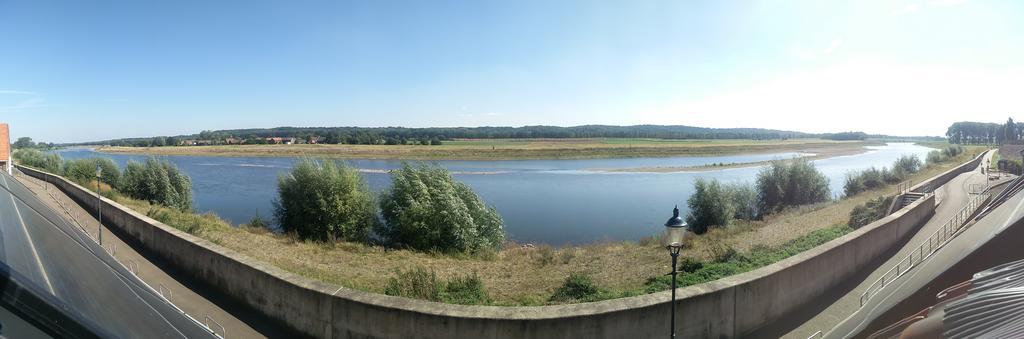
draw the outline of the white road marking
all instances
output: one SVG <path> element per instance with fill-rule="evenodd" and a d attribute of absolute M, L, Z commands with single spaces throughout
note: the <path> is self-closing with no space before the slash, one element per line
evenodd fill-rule
<path fill-rule="evenodd" d="M 34 243 L 28 231 L 25 223 L 18 207 L 12 193 L 8 192 L 11 196 L 11 202 L 21 225 L 31 251 L 46 284 L 51 293 L 56 296 L 56 294 L 48 275 L 41 261 L 38 253 L 34 245 Z M 8 186 L 7 180 L 2 176 L 0 176 L 4 182 L 4 186 Z"/>

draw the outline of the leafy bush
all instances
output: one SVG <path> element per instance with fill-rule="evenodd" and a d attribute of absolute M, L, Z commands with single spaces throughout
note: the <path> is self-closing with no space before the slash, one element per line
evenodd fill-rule
<path fill-rule="evenodd" d="M 758 209 L 758 197 L 757 192 L 751 184 L 747 183 L 735 183 L 727 186 L 726 188 L 734 209 L 733 217 L 737 219 L 750 220 L 755 220 L 760 218 L 760 213 Z"/>
<path fill-rule="evenodd" d="M 1000 159 L 997 163 L 997 167 L 1001 170 L 1006 172 L 1020 175 L 1022 172 L 1022 166 L 1020 161 L 1008 159 Z"/>
<path fill-rule="evenodd" d="M 265 219 L 261 217 L 258 213 L 252 217 L 248 223 L 249 228 L 250 227 L 259 228 L 268 228 L 269 226 Z"/>
<path fill-rule="evenodd" d="M 798 158 L 788 161 L 774 161 L 759 172 L 757 178 L 758 199 L 759 211 L 763 213 L 771 213 L 788 206 L 796 206 L 826 201 L 830 199 L 830 190 L 828 184 L 828 178 L 822 173 L 807 159 Z"/>
<path fill-rule="evenodd" d="M 905 173 L 915 173 L 919 171 L 922 165 L 921 160 L 917 156 L 913 155 L 904 155 L 899 158 L 893 163 L 893 169 L 901 171 Z"/>
<path fill-rule="evenodd" d="M 869 200 L 864 204 L 856 206 L 851 212 L 849 218 L 848 225 L 853 228 L 858 228 L 880 219 L 886 216 L 889 208 L 894 198 L 890 196 L 885 197 L 880 196 L 876 198 Z"/>
<path fill-rule="evenodd" d="M 555 291 L 548 301 L 561 303 L 568 302 L 585 302 L 599 300 L 601 293 L 599 287 L 595 284 L 590 276 L 582 273 L 571 273 L 565 280 L 561 286 L 555 290 Z"/>
<path fill-rule="evenodd" d="M 448 281 L 445 287 L 444 301 L 448 303 L 474 305 L 487 304 L 491 300 L 487 292 L 481 279 L 475 273 L 471 275 L 460 277 L 454 277 Z"/>
<path fill-rule="evenodd" d="M 87 184 L 95 179 L 97 164 L 102 170 L 100 181 L 116 188 L 120 182 L 120 170 L 114 162 L 108 158 L 88 158 L 86 159 L 78 159 L 65 161 L 63 167 L 63 175 L 68 178 L 80 184 Z"/>
<path fill-rule="evenodd" d="M 694 182 L 695 192 L 687 200 L 689 211 L 686 216 L 687 223 L 693 232 L 697 234 L 702 234 L 712 227 L 727 227 L 735 212 L 733 206 L 729 193 L 723 185 L 715 179 L 709 180 L 699 178 Z"/>
<path fill-rule="evenodd" d="M 486 304 L 491 301 L 482 281 L 475 273 L 463 277 L 456 276 L 446 282 L 438 278 L 436 273 L 421 266 L 418 266 L 412 269 L 403 271 L 397 271 L 396 276 L 389 279 L 384 291 L 386 295 L 398 296 L 447 303 L 474 305 Z"/>
<path fill-rule="evenodd" d="M 420 250 L 437 250 L 447 252 L 476 252 L 487 249 L 496 249 L 501 245 L 505 237 L 502 218 L 493 207 L 488 206 L 466 185 L 453 179 L 447 170 L 439 166 L 422 164 L 417 166 L 405 164 L 402 168 L 391 171 L 392 187 L 381 194 L 380 205 L 384 221 L 377 233 L 393 246 L 406 246 Z"/>
<path fill-rule="evenodd" d="M 366 241 L 378 221 L 373 197 L 363 179 L 356 170 L 342 163 L 331 161 L 322 162 L 309 159 L 302 159 L 295 164 L 290 173 L 278 177 L 278 197 L 274 202 L 275 216 L 285 232 L 294 232 L 300 239 Z"/>
<path fill-rule="evenodd" d="M 961 146 L 957 145 L 952 145 L 945 148 L 938 150 L 934 150 L 929 152 L 926 157 L 926 164 L 935 164 L 947 161 L 952 158 L 964 152 L 965 148 Z"/>
<path fill-rule="evenodd" d="M 128 162 L 122 175 L 119 190 L 126 195 L 132 198 L 149 201 L 151 203 L 163 205 L 184 211 L 192 209 L 192 189 L 190 179 L 171 163 L 165 160 L 158 160 L 150 156 L 144 163 L 132 161 Z"/>
<path fill-rule="evenodd" d="M 39 169 L 54 174 L 60 174 L 62 173 L 61 169 L 63 162 L 62 158 L 57 153 L 49 153 L 45 154 L 35 149 L 24 148 L 15 150 L 12 154 L 12 157 L 22 165 Z"/>
<path fill-rule="evenodd" d="M 386 286 L 384 292 L 386 295 L 399 296 L 434 301 L 442 301 L 441 295 L 444 288 L 444 282 L 438 279 L 435 272 L 429 271 L 423 267 L 418 266 L 412 269 L 404 271 L 400 270 L 396 273 L 397 277 L 392 277 Z"/>
<path fill-rule="evenodd" d="M 887 168 L 878 169 L 873 167 L 869 168 L 858 173 L 848 173 L 844 188 L 844 195 L 848 197 L 861 192 L 878 188 L 883 187 L 887 184 L 893 184 L 898 183 L 904 180 L 911 174 L 918 172 L 921 167 L 921 163 L 920 159 L 912 155 L 903 155 L 894 162 L 891 169 Z"/>
<path fill-rule="evenodd" d="M 936 164 L 947 161 L 948 157 L 942 150 L 933 150 L 928 153 L 926 157 L 926 164 Z"/>
<path fill-rule="evenodd" d="M 944 155 L 948 158 L 951 158 L 956 156 L 964 152 L 965 149 L 962 146 L 958 145 L 951 145 L 942 150 Z"/>

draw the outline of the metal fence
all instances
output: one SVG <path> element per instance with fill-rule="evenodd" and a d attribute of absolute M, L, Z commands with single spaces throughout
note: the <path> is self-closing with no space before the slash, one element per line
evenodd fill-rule
<path fill-rule="evenodd" d="M 987 200 L 990 194 L 986 192 L 975 195 L 969 200 L 967 204 L 963 207 L 927 239 L 869 286 L 860 296 L 860 305 L 862 306 L 880 291 L 929 257 L 948 242 L 955 235 L 964 228 L 971 215 Z"/>

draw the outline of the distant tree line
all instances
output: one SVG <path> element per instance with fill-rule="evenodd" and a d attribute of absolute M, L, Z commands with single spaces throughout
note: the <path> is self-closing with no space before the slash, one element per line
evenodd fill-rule
<path fill-rule="evenodd" d="M 867 134 L 863 132 L 842 132 L 840 133 L 827 133 L 822 135 L 822 139 L 837 140 L 864 140 L 868 138 Z"/>
<path fill-rule="evenodd" d="M 831 134 L 816 134 L 788 131 L 753 128 L 707 128 L 677 125 L 673 126 L 649 125 L 625 126 L 586 125 L 570 127 L 546 126 L 504 127 L 448 127 L 426 128 L 384 127 L 367 128 L 363 127 L 283 127 L 260 129 L 244 129 L 204 131 L 197 134 L 167 137 L 130 138 L 107 140 L 80 144 L 106 144 L 118 146 L 154 146 L 177 145 L 186 140 L 210 140 L 222 142 L 229 138 L 243 140 L 249 144 L 266 143 L 266 138 L 279 137 L 295 138 L 304 143 L 316 139 L 317 143 L 336 144 L 410 144 L 435 145 L 447 140 L 458 139 L 599 138 L 647 138 L 670 139 L 746 139 L 763 140 L 825 137 L 840 140 L 859 140 L 867 136 L 860 132 L 850 132 Z"/>
<path fill-rule="evenodd" d="M 950 143 L 959 144 L 1019 144 L 1024 136 L 1024 124 L 1015 122 L 1012 118 L 1008 118 L 1004 124 L 993 123 L 971 122 L 966 121 L 953 123 L 947 130 L 946 135 Z"/>
<path fill-rule="evenodd" d="M 50 149 L 55 148 L 56 144 L 52 143 L 41 142 L 35 143 L 31 137 L 19 137 L 13 144 L 12 142 L 12 147 L 16 149 Z"/>

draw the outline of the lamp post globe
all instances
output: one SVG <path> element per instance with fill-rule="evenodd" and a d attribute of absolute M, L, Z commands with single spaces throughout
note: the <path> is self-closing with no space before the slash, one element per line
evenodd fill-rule
<path fill-rule="evenodd" d="M 690 233 L 687 225 L 680 216 L 678 207 L 673 208 L 673 216 L 666 221 L 665 226 L 664 245 L 671 251 L 677 252 L 682 247 L 683 243 Z"/>
<path fill-rule="evenodd" d="M 680 216 L 678 206 L 673 209 L 673 216 L 665 222 L 665 233 L 663 237 L 664 245 L 671 255 L 672 265 L 672 270 L 669 274 L 672 276 L 671 295 L 671 318 L 670 322 L 671 338 L 676 338 L 676 332 L 675 324 L 676 314 L 676 307 L 677 269 L 677 263 L 679 254 L 684 244 L 686 239 L 692 235 L 687 225 Z"/>

